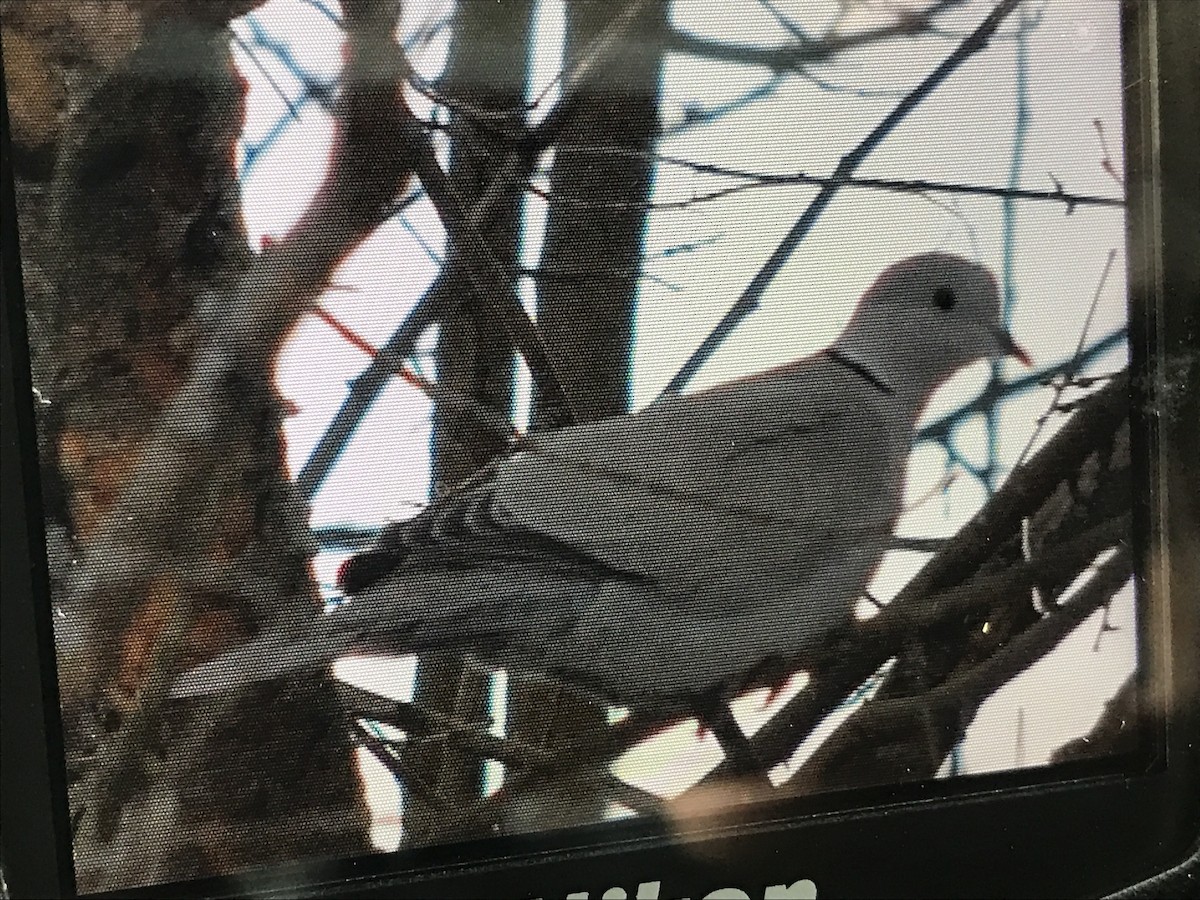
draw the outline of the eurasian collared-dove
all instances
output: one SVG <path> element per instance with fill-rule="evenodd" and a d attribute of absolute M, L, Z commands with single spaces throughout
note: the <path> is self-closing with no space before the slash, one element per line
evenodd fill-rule
<path fill-rule="evenodd" d="M 906 465 L 917 418 L 934 389 L 963 366 L 983 358 L 1023 354 L 1001 327 L 996 281 L 985 268 L 952 255 L 931 253 L 904 259 L 885 270 L 863 297 L 846 329 L 828 349 L 767 372 L 689 396 L 661 401 L 633 414 L 535 436 L 462 488 L 408 521 L 386 528 L 376 548 L 349 561 L 342 578 L 352 601 L 328 614 L 264 635 L 181 676 L 173 695 L 193 696 L 321 665 L 352 650 L 401 653 L 433 650 L 469 653 L 496 665 L 562 677 L 623 701 L 694 696 L 721 690 L 768 657 L 796 658 L 847 620 L 887 547 L 900 509 Z"/>

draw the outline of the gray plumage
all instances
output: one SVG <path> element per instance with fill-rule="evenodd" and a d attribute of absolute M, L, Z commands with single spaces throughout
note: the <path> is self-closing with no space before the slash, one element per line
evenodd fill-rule
<path fill-rule="evenodd" d="M 932 253 L 905 259 L 886 270 L 863 297 L 846 329 L 829 349 L 776 369 L 694 395 L 657 402 L 641 412 L 536 436 L 466 486 L 407 522 L 388 527 L 375 550 L 363 555 L 352 601 L 332 613 L 268 634 L 180 676 L 173 695 L 189 697 L 318 666 L 354 649 L 402 653 L 441 649 L 469 653 L 500 666 L 564 677 L 626 702 L 718 691 L 769 657 L 796 658 L 846 621 L 888 545 L 901 504 L 905 470 L 916 421 L 931 392 L 958 369 L 982 358 L 1022 354 L 1002 329 L 995 280 L 985 268 L 948 254 Z"/>

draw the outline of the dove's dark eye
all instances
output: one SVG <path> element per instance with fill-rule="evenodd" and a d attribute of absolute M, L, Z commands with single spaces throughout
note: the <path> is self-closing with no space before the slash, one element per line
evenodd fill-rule
<path fill-rule="evenodd" d="M 956 305 L 957 298 L 953 289 L 944 286 L 936 289 L 933 295 L 933 303 L 935 307 L 944 310 L 952 309 Z"/>

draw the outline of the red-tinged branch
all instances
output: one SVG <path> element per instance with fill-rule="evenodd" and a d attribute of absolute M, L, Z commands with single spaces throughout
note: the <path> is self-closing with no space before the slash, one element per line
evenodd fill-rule
<path fill-rule="evenodd" d="M 317 305 L 313 310 L 317 317 L 327 324 L 344 340 L 352 346 L 373 359 L 378 356 L 379 351 L 376 347 L 355 331 L 347 326 L 322 307 Z M 405 375 L 409 374 L 406 370 L 402 370 L 400 374 Z"/>
<path fill-rule="evenodd" d="M 479 424 L 507 440 L 519 438 L 522 433 L 502 415 L 470 397 L 448 389 L 439 384 L 416 373 L 401 361 L 392 373 L 408 384 L 418 389 L 434 402 L 470 416 Z M 319 305 L 313 310 L 317 317 L 327 324 L 348 343 L 373 359 L 379 358 L 380 350 Z"/>

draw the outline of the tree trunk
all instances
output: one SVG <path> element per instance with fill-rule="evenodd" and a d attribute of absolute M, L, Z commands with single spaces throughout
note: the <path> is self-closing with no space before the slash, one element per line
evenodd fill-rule
<path fill-rule="evenodd" d="M 523 126 L 532 6 L 531 0 L 503 3 L 467 3 L 458 5 L 453 22 L 453 42 L 444 89 L 461 107 L 452 115 L 450 178 L 468 207 L 486 191 L 496 165 L 511 149 L 506 133 Z M 473 285 L 465 277 L 457 284 L 464 297 L 456 313 L 439 327 L 438 384 L 441 389 L 497 413 L 499 422 L 509 419 L 513 404 L 514 352 L 504 335 L 488 325 Z M 408 785 L 403 822 L 407 843 L 418 845 L 479 836 L 463 825 L 446 831 L 445 803 L 452 808 L 478 799 L 483 789 L 483 760 L 439 742 L 406 748 L 405 767 L 425 788 Z M 434 421 L 433 460 L 434 497 L 453 488 L 507 447 L 504 436 L 485 426 L 460 405 L 437 404 Z M 478 723 L 490 718 L 490 674 L 479 667 L 450 656 L 427 656 L 419 662 L 414 697 L 420 706 L 445 712 L 458 721 Z M 485 236 L 495 260 L 515 271 L 519 253 L 521 198 L 517 191 L 501 205 Z"/>
<path fill-rule="evenodd" d="M 550 180 L 549 218 L 539 269 L 537 319 L 541 336 L 559 362 L 565 390 L 583 422 L 626 412 L 629 399 L 632 328 L 641 269 L 646 210 L 651 191 L 652 166 L 649 157 L 658 133 L 658 107 L 666 4 L 649 3 L 639 15 L 611 62 L 599 70 L 583 91 L 560 135 Z M 538 680 L 518 681 L 510 699 L 510 734 L 517 740 L 567 758 L 597 761 L 580 767 L 575 778 L 561 775 L 520 788 L 506 806 L 505 829 L 513 833 L 600 821 L 608 804 L 595 779 L 588 777 L 596 765 L 607 766 L 606 708 L 567 686 Z M 623 7 L 605 2 L 566 3 L 566 41 L 564 65 L 568 70 Z M 620 149 L 621 154 L 571 153 L 571 147 Z M 544 407 L 536 405 L 534 423 L 545 422 Z"/>
<path fill-rule="evenodd" d="M 17 185 L 34 383 L 40 392 L 39 435 L 68 764 L 78 887 L 83 893 L 200 877 L 299 859 L 352 856 L 369 851 L 368 818 L 333 694 L 318 676 L 186 705 L 168 705 L 151 721 L 142 703 L 175 670 L 234 646 L 269 621 L 310 615 L 320 596 L 310 573 L 306 507 L 292 489 L 282 464 L 281 407 L 268 371 L 243 371 L 232 386 L 238 416 L 223 422 L 221 466 L 172 513 L 184 522 L 187 538 L 165 556 L 132 552 L 101 561 L 113 582 L 104 592 L 65 594 L 72 562 L 91 553 L 99 526 L 125 491 L 152 428 L 186 376 L 228 290 L 249 263 L 234 158 L 242 117 L 242 91 L 228 53 L 227 19 L 255 5 L 247 0 L 200 5 L 146 3 L 54 4 L 5 2 L 5 58 L 25 121 L 19 135 Z"/>

